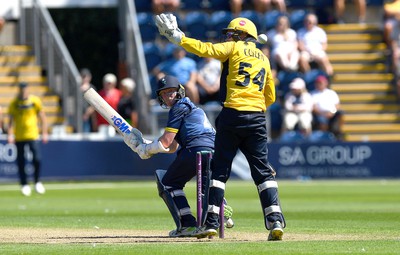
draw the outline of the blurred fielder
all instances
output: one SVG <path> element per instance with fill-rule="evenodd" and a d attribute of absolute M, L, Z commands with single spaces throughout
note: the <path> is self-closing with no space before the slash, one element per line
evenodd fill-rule
<path fill-rule="evenodd" d="M 220 100 L 223 106 L 216 123 L 217 131 L 215 141 L 215 150 L 209 194 L 209 204 L 207 218 L 205 224 L 197 230 L 196 235 L 199 238 L 216 235 L 220 223 L 218 219 L 219 207 L 224 197 L 225 185 L 230 175 L 232 162 L 239 148 L 243 152 L 250 166 L 251 174 L 258 191 L 263 211 L 266 229 L 270 230 L 268 240 L 282 240 L 285 221 L 281 210 L 278 193 L 278 185 L 275 179 L 275 172 L 268 160 L 266 120 L 265 114 L 267 107 L 275 101 L 275 87 L 268 58 L 256 47 L 257 37 L 259 42 L 265 43 L 266 38 L 257 34 L 257 30 L 253 22 L 245 18 L 234 18 L 222 32 L 225 37 L 225 42 L 215 44 L 202 42 L 188 37 L 177 27 L 176 17 L 172 14 L 160 14 L 155 17 L 160 34 L 165 36 L 169 41 L 182 47 L 189 52 L 202 57 L 210 57 L 220 60 L 222 67 L 220 85 Z"/>

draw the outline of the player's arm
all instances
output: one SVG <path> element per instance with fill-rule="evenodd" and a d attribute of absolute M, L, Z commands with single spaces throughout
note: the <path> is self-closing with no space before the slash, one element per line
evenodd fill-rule
<path fill-rule="evenodd" d="M 268 107 L 275 102 L 276 98 L 276 94 L 275 87 L 274 78 L 272 74 L 272 72 L 269 65 L 266 71 L 266 75 L 264 92 L 265 102 L 266 107 Z"/>
<path fill-rule="evenodd" d="M 158 140 L 161 142 L 164 147 L 169 149 L 168 153 L 173 153 L 178 149 L 179 145 L 174 138 L 175 138 L 176 134 L 175 132 L 171 132 L 166 130 L 163 134 Z"/>
<path fill-rule="evenodd" d="M 184 36 L 181 41 L 180 44 L 185 50 L 194 54 L 195 54 L 200 57 L 209 57 L 214 58 L 220 60 L 224 60 L 229 56 L 233 49 L 234 43 L 232 42 L 219 43 L 215 44 L 208 42 L 203 42 L 199 40 L 187 37 Z"/>

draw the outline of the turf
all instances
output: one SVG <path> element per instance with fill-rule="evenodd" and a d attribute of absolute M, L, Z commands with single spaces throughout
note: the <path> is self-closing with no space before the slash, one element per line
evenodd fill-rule
<path fill-rule="evenodd" d="M 200 240 L 194 238 L 166 239 L 169 230 L 174 229 L 174 223 L 158 194 L 156 184 L 150 181 L 140 182 L 46 183 L 47 191 L 45 195 L 34 194 L 30 197 L 23 197 L 16 184 L 0 184 L 0 254 L 192 254 L 370 254 L 400 254 L 400 180 L 348 180 L 312 181 L 279 181 L 279 189 L 282 206 L 287 223 L 283 242 L 268 242 L 256 188 L 251 182 L 239 181 L 229 181 L 226 190 L 226 196 L 230 205 L 234 208 L 235 227 L 225 231 L 226 239 Z M 186 189 L 187 196 L 195 207 L 195 185 L 191 182 Z"/>

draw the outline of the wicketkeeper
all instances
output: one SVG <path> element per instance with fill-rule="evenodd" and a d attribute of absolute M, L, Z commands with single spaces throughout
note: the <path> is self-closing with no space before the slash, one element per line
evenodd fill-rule
<path fill-rule="evenodd" d="M 215 131 L 208 119 L 204 111 L 191 102 L 189 98 L 185 96 L 185 89 L 174 76 L 165 76 L 158 81 L 157 99 L 162 108 L 170 108 L 169 112 L 167 125 L 162 136 L 152 142 L 145 140 L 145 143 L 138 143 L 136 134 L 127 135 L 124 142 L 143 159 L 147 159 L 158 153 L 173 153 L 180 147 L 177 152 L 177 156 L 167 170 L 156 170 L 156 177 L 159 194 L 166 204 L 175 222 L 177 228 L 169 232 L 169 237 L 187 237 L 194 236 L 196 229 L 196 219 L 192 213 L 183 188 L 196 174 L 196 153 L 200 151 L 208 151 L 212 152 L 214 148 Z M 233 227 L 233 222 L 230 218 L 232 215 L 232 208 L 226 204 L 225 209 L 225 215 L 227 219 L 227 227 Z"/>

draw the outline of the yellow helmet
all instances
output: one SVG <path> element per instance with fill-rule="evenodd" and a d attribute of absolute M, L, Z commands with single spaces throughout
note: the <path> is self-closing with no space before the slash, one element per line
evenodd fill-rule
<path fill-rule="evenodd" d="M 229 24 L 227 28 L 223 29 L 223 33 L 224 32 L 231 30 L 237 30 L 245 32 L 256 39 L 257 39 L 257 35 L 258 35 L 256 26 L 255 25 L 252 21 L 246 18 L 239 17 L 234 19 L 229 23 Z"/>

